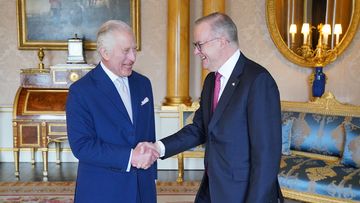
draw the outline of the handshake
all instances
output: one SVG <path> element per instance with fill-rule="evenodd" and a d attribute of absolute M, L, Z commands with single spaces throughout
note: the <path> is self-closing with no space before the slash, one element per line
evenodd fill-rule
<path fill-rule="evenodd" d="M 160 154 L 160 149 L 156 143 L 146 142 L 140 142 L 138 144 L 133 151 L 131 159 L 131 165 L 139 169 L 141 168 L 143 169 L 147 169 L 159 158 Z"/>

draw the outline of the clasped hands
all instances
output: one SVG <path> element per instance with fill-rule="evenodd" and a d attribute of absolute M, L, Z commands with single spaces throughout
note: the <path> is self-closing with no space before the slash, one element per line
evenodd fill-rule
<path fill-rule="evenodd" d="M 156 144 L 155 143 L 147 142 L 140 142 L 138 144 L 133 151 L 133 153 L 131 159 L 131 165 L 139 169 L 141 168 L 143 169 L 147 169 L 159 158 L 160 154 L 160 150 Z"/>

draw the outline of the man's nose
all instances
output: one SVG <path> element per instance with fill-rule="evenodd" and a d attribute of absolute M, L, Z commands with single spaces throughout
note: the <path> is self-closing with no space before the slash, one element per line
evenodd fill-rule
<path fill-rule="evenodd" d="M 194 48 L 193 54 L 195 55 L 199 55 L 201 52 L 197 49 L 199 48 L 195 47 Z"/>
<path fill-rule="evenodd" d="M 136 51 L 135 50 L 131 50 L 128 54 L 128 59 L 134 62 L 135 62 L 136 58 Z"/>

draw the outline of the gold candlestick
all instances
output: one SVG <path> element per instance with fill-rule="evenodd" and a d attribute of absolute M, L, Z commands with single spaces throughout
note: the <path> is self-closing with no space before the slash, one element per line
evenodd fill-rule
<path fill-rule="evenodd" d="M 38 64 L 38 68 L 42 70 L 44 69 L 44 65 L 43 60 L 45 55 L 43 49 L 44 48 L 39 48 L 38 55 L 38 59 L 39 57 L 40 63 Z"/>
<path fill-rule="evenodd" d="M 45 73 L 49 73 L 50 71 L 50 69 L 45 68 L 43 61 L 43 60 L 45 56 L 43 48 L 39 48 L 37 55 L 39 60 L 38 68 L 21 69 L 21 73 L 30 74 Z"/>

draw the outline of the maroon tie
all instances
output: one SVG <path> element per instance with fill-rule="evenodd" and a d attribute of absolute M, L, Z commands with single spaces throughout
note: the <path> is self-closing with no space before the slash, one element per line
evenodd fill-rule
<path fill-rule="evenodd" d="M 219 96 L 221 83 L 221 79 L 220 81 L 222 75 L 218 72 L 216 72 L 215 75 L 215 81 L 214 94 L 213 101 L 212 112 L 214 112 L 218 103 Z"/>
<path fill-rule="evenodd" d="M 219 94 L 220 92 L 221 80 L 220 80 L 222 75 L 218 72 L 216 72 L 215 75 L 215 85 L 214 90 L 213 101 L 212 112 L 214 112 L 216 107 L 218 103 Z M 205 173 L 207 176 L 207 163 L 205 166 Z"/>

